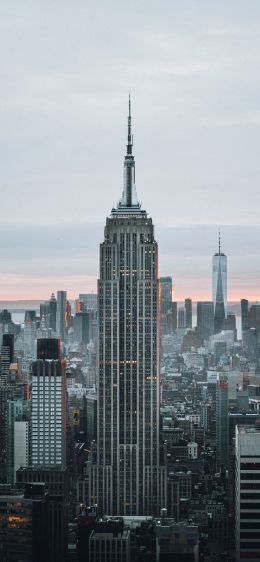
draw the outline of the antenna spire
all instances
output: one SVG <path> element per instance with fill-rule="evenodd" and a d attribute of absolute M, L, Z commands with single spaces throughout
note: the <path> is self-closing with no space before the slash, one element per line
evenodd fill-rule
<path fill-rule="evenodd" d="M 221 253 L 221 238 L 220 227 L 219 230 L 219 256 Z"/>
<path fill-rule="evenodd" d="M 133 147 L 131 128 L 131 102 L 130 91 L 129 93 L 129 105 L 128 124 L 128 130 L 127 149 L 127 155 L 132 155 L 132 145 Z"/>

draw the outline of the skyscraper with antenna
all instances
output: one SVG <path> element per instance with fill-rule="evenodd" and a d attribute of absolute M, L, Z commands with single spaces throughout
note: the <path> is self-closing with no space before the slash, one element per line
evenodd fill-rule
<path fill-rule="evenodd" d="M 226 255 L 222 252 L 221 247 L 221 240 L 220 229 L 219 232 L 219 243 L 218 252 L 213 255 L 213 259 L 212 282 L 212 296 L 214 311 L 214 332 L 218 333 L 224 328 L 225 320 L 227 317 L 227 259 Z"/>
<path fill-rule="evenodd" d="M 131 105 L 129 97 L 128 131 L 126 155 L 124 161 L 124 187 L 121 199 L 106 220 L 104 239 L 100 246 L 100 278 L 98 282 L 99 341 L 98 402 L 98 421 L 96 463 L 90 467 L 90 502 L 96 504 L 101 512 L 113 515 L 127 515 L 158 514 L 166 499 L 166 469 L 159 464 L 159 303 L 158 252 L 152 220 L 138 202 L 135 187 L 135 161 L 132 153 L 133 141 L 131 129 Z"/>

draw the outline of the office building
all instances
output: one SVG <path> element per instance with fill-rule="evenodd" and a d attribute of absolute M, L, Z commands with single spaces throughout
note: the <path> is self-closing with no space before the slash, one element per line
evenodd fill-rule
<path fill-rule="evenodd" d="M 0 495 L 0 559 L 4 562 L 43 562 L 50 561 L 48 549 L 49 538 L 48 531 L 48 503 L 44 488 L 41 484 L 27 486 L 24 493 L 20 493 L 15 495 Z"/>
<path fill-rule="evenodd" d="M 90 293 L 88 294 L 79 294 L 79 300 L 83 307 L 82 311 L 88 312 L 86 311 L 92 311 L 96 312 L 97 310 L 97 294 L 95 293 Z"/>
<path fill-rule="evenodd" d="M 152 220 L 142 208 L 137 199 L 135 188 L 135 164 L 132 149 L 131 118 L 129 104 L 127 155 L 124 164 L 124 188 L 122 197 L 106 222 L 104 242 L 100 245 L 100 277 L 98 285 L 99 334 L 98 413 L 97 449 L 97 467 L 92 466 L 90 480 L 91 492 L 90 503 L 97 503 L 102 512 L 117 515 L 157 514 L 160 504 L 165 502 L 166 488 L 165 468 L 159 466 L 159 332 L 158 328 L 159 306 L 158 253 Z"/>
<path fill-rule="evenodd" d="M 61 291 L 57 291 L 57 301 L 56 324 L 56 331 L 57 337 L 58 335 L 63 343 L 65 340 L 67 329 L 67 292 L 65 291 L 59 290 Z"/>
<path fill-rule="evenodd" d="M 260 331 L 260 303 L 258 302 L 256 302 L 252 304 L 249 310 L 249 324 L 250 328 L 254 328 L 258 330 L 258 334 Z"/>
<path fill-rule="evenodd" d="M 185 300 L 184 306 L 185 312 L 185 327 L 189 329 L 193 328 L 192 327 L 192 300 L 188 298 L 186 299 Z"/>
<path fill-rule="evenodd" d="M 172 315 L 173 331 L 175 332 L 177 330 L 178 326 L 178 306 L 176 301 L 172 303 Z"/>
<path fill-rule="evenodd" d="M 260 508 L 259 504 L 260 492 L 260 420 L 257 420 L 254 427 L 246 426 L 236 426 L 236 439 L 235 448 L 236 452 L 235 483 L 235 510 L 236 530 L 235 534 L 236 538 L 236 562 L 245 562 L 249 560 L 253 562 L 259 560 L 260 540 Z"/>
<path fill-rule="evenodd" d="M 9 373 L 10 364 L 14 362 L 14 334 L 5 333 L 2 337 L 1 355 L 0 374 L 0 384 L 3 385 L 7 382 Z"/>
<path fill-rule="evenodd" d="M 180 329 L 184 330 L 185 328 L 185 308 L 183 307 L 179 307 L 178 310 L 178 329 Z"/>
<path fill-rule="evenodd" d="M 87 344 L 90 342 L 92 334 L 92 312 L 77 312 L 74 317 L 74 341 L 81 344 Z"/>
<path fill-rule="evenodd" d="M 228 472 L 229 476 L 228 481 L 228 491 L 229 511 L 230 515 L 234 516 L 235 508 L 235 444 L 236 426 L 255 426 L 255 423 L 259 416 L 259 414 L 255 412 L 251 411 L 239 411 L 237 412 L 229 412 L 228 415 Z M 233 528 L 231 525 L 231 533 L 233 536 Z M 231 521 L 234 522 L 234 519 Z"/>
<path fill-rule="evenodd" d="M 173 290 L 172 283 L 172 277 L 161 277 L 160 280 L 160 325 L 161 335 L 171 334 L 173 330 L 172 313 L 172 294 Z"/>
<path fill-rule="evenodd" d="M 7 405 L 7 422 L 6 443 L 7 465 L 7 482 L 14 485 L 16 481 L 16 471 L 22 466 L 27 467 L 29 463 L 29 400 L 19 399 L 21 400 L 8 400 Z"/>
<path fill-rule="evenodd" d="M 228 383 L 226 375 L 219 373 L 216 388 L 216 466 L 218 471 L 222 467 L 227 468 L 228 464 Z"/>
<path fill-rule="evenodd" d="M 56 359 L 57 349 L 58 344 L 57 340 L 51 340 L 53 345 L 54 353 L 54 358 L 42 359 L 37 359 L 32 365 L 31 422 L 31 466 L 54 467 L 65 468 L 66 460 L 66 392 L 65 365 L 60 359 Z M 39 345 L 38 349 L 41 356 L 44 356 L 43 345 L 43 339 Z M 49 341 L 46 338 L 46 351 L 45 356 L 48 356 L 50 351 Z"/>
<path fill-rule="evenodd" d="M 130 529 L 124 529 L 124 523 L 122 518 L 109 518 L 98 518 L 94 525 L 94 530 L 91 532 L 89 540 L 89 559 L 93 562 L 130 562 Z"/>
<path fill-rule="evenodd" d="M 224 328 L 225 320 L 227 316 L 227 256 L 221 251 L 220 234 L 219 237 L 219 251 L 213 255 L 213 259 L 212 288 L 214 315 L 214 332 L 217 333 L 221 332 Z"/>
<path fill-rule="evenodd" d="M 188 501 L 192 495 L 192 471 L 175 471 L 169 470 L 168 484 L 167 505 L 167 512 L 170 517 L 174 517 L 176 521 L 183 520 L 183 512 Z"/>
<path fill-rule="evenodd" d="M 249 327 L 249 304 L 247 299 L 241 299 L 241 323 L 242 333 L 245 329 L 246 331 Z"/>
<path fill-rule="evenodd" d="M 212 301 L 197 301 L 197 327 L 198 331 L 202 338 L 208 340 L 210 336 L 214 334 L 214 309 Z"/>

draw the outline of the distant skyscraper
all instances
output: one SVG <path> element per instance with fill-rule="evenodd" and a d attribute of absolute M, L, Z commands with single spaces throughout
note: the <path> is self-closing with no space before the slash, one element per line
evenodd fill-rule
<path fill-rule="evenodd" d="M 32 365 L 32 383 L 31 406 L 32 410 L 31 421 L 31 466 L 36 467 L 55 468 L 53 467 L 65 468 L 66 460 L 66 391 L 65 368 L 63 363 L 60 359 L 56 359 L 56 344 L 57 340 L 46 340 L 42 340 L 38 349 L 39 356 L 48 358 L 38 359 Z M 50 341 L 54 342 L 54 353 L 53 358 L 50 357 Z M 43 345 L 44 341 L 46 342 L 46 351 L 44 354 Z"/>
<path fill-rule="evenodd" d="M 213 275 L 212 280 L 214 316 L 214 332 L 217 333 L 224 329 L 224 323 L 227 316 L 227 258 L 225 254 L 221 252 L 221 248 L 220 235 L 219 236 L 219 249 L 218 253 L 214 254 L 213 259 Z"/>
<path fill-rule="evenodd" d="M 202 338 L 208 340 L 210 336 L 214 333 L 214 313 L 213 302 L 209 301 L 201 301 L 197 303 L 197 327 L 198 331 Z"/>
<path fill-rule="evenodd" d="M 65 341 L 66 329 L 66 325 L 67 303 L 67 292 L 65 291 L 57 291 L 57 303 L 56 324 L 56 332 L 59 337 L 60 337 L 61 341 Z"/>
<path fill-rule="evenodd" d="M 241 324 L 242 332 L 247 329 L 249 328 L 249 310 L 248 306 L 249 304 L 247 299 L 242 299 L 241 302 Z"/>
<path fill-rule="evenodd" d="M 116 209 L 112 209 L 111 216 L 106 220 L 105 239 L 100 248 L 100 279 L 98 285 L 99 335 L 98 412 L 98 433 L 97 468 L 92 466 L 91 498 L 104 513 L 122 515 L 153 514 L 160 510 L 162 500 L 165 504 L 166 481 L 160 478 L 165 469 L 159 466 L 159 332 L 158 327 L 159 307 L 158 252 L 152 220 L 142 208 L 137 199 L 135 188 L 135 164 L 132 149 L 131 118 L 129 100 L 128 134 L 127 153 L 124 164 L 124 191 Z M 160 497 L 160 484 L 163 498 Z"/>
<path fill-rule="evenodd" d="M 185 327 L 191 329 L 192 327 L 192 300 L 188 298 L 184 300 L 186 301 L 185 302 L 184 306 L 185 310 Z"/>
<path fill-rule="evenodd" d="M 181 329 L 185 329 L 185 308 L 183 307 L 179 307 L 178 310 L 178 328 Z"/>
<path fill-rule="evenodd" d="M 255 328 L 260 334 L 260 303 L 258 302 L 256 302 L 252 304 L 249 310 L 249 324 L 251 328 Z"/>
<path fill-rule="evenodd" d="M 52 329 L 53 333 L 57 332 L 56 331 L 56 325 L 57 305 L 57 301 L 55 297 L 54 293 L 52 293 L 51 297 L 48 303 L 49 307 L 48 327 Z"/>
<path fill-rule="evenodd" d="M 173 320 L 172 307 L 172 277 L 161 277 L 160 280 L 160 319 L 161 335 L 170 334 L 173 330 L 173 325 L 172 318 Z"/>
<path fill-rule="evenodd" d="M 172 315 L 173 327 L 173 331 L 176 331 L 178 327 L 178 306 L 176 301 L 175 300 L 172 304 Z"/>
<path fill-rule="evenodd" d="M 89 343 L 91 338 L 92 316 L 92 312 L 77 312 L 74 317 L 74 341 L 78 343 L 85 343 L 85 344 Z"/>
<path fill-rule="evenodd" d="M 91 293 L 87 294 L 79 294 L 79 301 L 83 304 L 84 310 L 82 311 L 90 311 L 88 310 L 96 311 L 97 309 L 97 294 L 95 293 Z"/>

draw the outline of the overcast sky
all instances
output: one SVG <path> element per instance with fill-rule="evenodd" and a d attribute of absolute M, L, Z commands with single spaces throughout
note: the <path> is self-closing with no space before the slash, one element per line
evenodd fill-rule
<path fill-rule="evenodd" d="M 218 226 L 222 226 L 223 250 L 228 254 L 229 296 L 232 301 L 244 297 L 260 299 L 260 71 L 260 0 L 219 0 L 213 3 L 206 0 L 134 0 L 126 2 L 122 0 L 9 0 L 0 4 L 0 174 L 1 196 L 0 298 L 48 298 L 52 290 L 67 289 L 70 297 L 95 289 L 98 272 L 98 244 L 102 241 L 105 218 L 121 196 L 126 135 L 128 90 L 131 90 L 137 191 L 142 204 L 153 218 L 159 243 L 160 275 L 173 275 L 176 297 L 211 298 L 211 256 L 217 248 Z"/>

